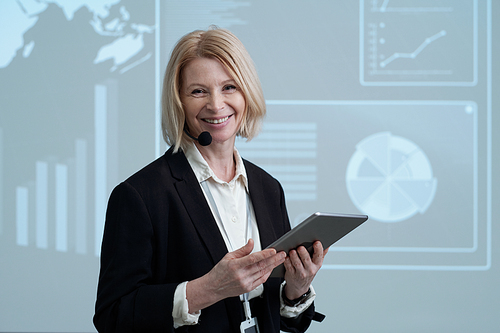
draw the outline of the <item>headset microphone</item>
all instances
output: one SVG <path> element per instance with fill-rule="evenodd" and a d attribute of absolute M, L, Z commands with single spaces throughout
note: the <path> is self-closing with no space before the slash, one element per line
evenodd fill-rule
<path fill-rule="evenodd" d="M 212 141 L 212 137 L 209 132 L 205 131 L 200 134 L 198 138 L 195 137 L 188 133 L 188 132 L 185 128 L 184 131 L 191 139 L 198 141 L 201 146 L 206 146 L 210 145 Z"/>

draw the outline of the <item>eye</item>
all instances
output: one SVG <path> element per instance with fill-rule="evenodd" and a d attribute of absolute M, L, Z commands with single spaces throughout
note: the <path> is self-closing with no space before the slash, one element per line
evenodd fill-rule
<path fill-rule="evenodd" d="M 234 85 L 231 84 L 224 86 L 223 91 L 228 92 L 233 92 L 237 90 L 237 87 Z"/>
<path fill-rule="evenodd" d="M 204 93 L 205 91 L 203 89 L 199 88 L 195 89 L 190 93 L 193 95 L 200 95 Z"/>

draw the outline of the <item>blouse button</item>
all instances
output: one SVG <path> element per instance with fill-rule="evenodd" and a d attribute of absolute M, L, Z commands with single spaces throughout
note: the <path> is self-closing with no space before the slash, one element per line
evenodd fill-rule
<path fill-rule="evenodd" d="M 232 216 L 231 221 L 232 219 L 232 222 L 236 223 L 237 221 L 237 217 L 236 216 Z"/>

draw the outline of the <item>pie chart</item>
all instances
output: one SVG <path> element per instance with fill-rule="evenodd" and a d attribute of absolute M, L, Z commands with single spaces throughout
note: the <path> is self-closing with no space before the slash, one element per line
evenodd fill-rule
<path fill-rule="evenodd" d="M 437 185 L 437 179 L 433 176 L 432 167 L 425 153 L 413 142 L 405 138 L 393 135 L 389 132 L 380 132 L 367 137 L 357 144 L 356 149 L 348 164 L 346 174 L 346 184 L 349 196 L 357 208 L 372 219 L 382 222 L 399 222 L 409 219 L 417 213 L 423 214 L 431 204 L 435 196 Z"/>

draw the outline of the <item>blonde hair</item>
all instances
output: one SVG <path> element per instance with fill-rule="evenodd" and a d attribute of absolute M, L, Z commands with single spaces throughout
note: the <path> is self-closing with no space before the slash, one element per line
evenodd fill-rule
<path fill-rule="evenodd" d="M 162 95 L 162 131 L 163 137 L 167 144 L 174 147 L 174 153 L 180 148 L 185 149 L 192 140 L 184 133 L 185 115 L 180 98 L 180 91 L 182 84 L 182 71 L 191 60 L 202 57 L 219 60 L 227 70 L 241 90 L 245 100 L 246 105 L 242 121 L 237 135 L 251 140 L 260 131 L 263 119 L 266 113 L 266 106 L 260 82 L 254 64 L 247 51 L 239 39 L 228 30 L 212 27 L 206 31 L 196 30 L 182 37 L 177 43 L 173 50 L 165 72 Z"/>

